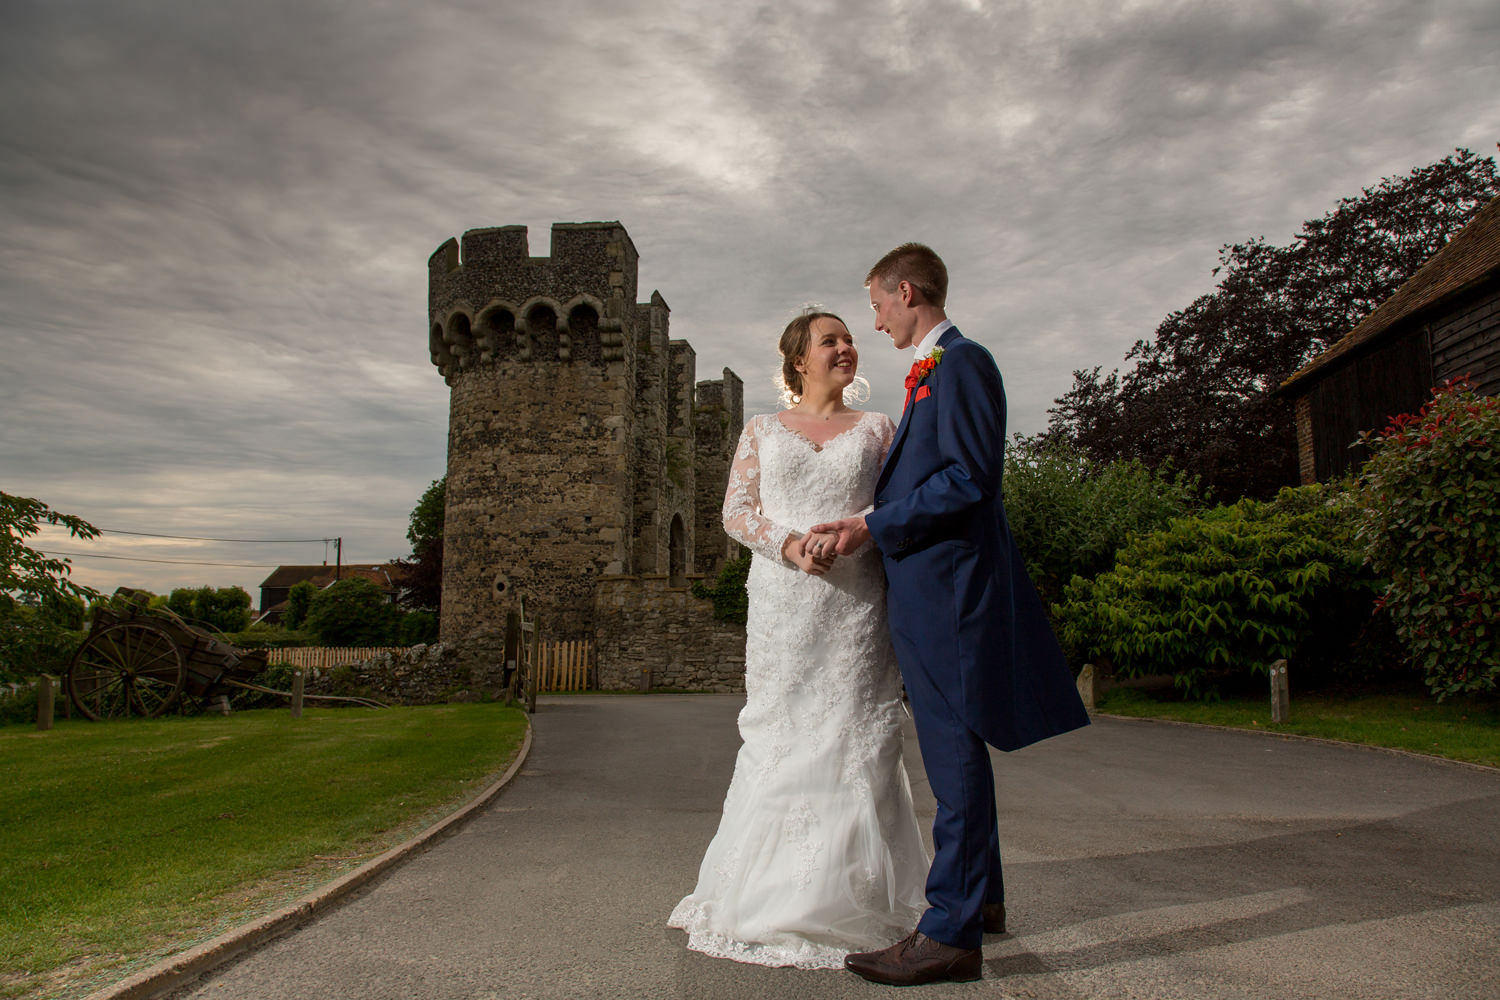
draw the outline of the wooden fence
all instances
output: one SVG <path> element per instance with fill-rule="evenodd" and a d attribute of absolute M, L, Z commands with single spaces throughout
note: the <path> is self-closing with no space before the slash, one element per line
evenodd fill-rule
<path fill-rule="evenodd" d="M 266 651 L 268 663 L 288 663 L 300 669 L 325 669 L 336 666 L 364 661 L 380 653 L 400 654 L 405 651 L 403 647 L 284 647 Z"/>
<path fill-rule="evenodd" d="M 537 688 L 538 692 L 591 690 L 597 688 L 593 643 L 586 641 L 541 643 Z"/>

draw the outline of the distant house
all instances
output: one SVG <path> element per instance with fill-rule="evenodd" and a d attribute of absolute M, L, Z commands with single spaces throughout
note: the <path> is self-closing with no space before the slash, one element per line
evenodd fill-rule
<path fill-rule="evenodd" d="M 1420 409 L 1434 386 L 1456 376 L 1469 375 L 1477 391 L 1488 396 L 1500 393 L 1500 200 L 1490 202 L 1407 282 L 1341 339 L 1284 382 L 1276 392 L 1294 402 L 1301 482 L 1327 481 L 1364 463 L 1365 448 L 1350 448 L 1364 431 L 1383 428 L 1391 416 Z"/>
<path fill-rule="evenodd" d="M 375 584 L 385 593 L 388 601 L 395 602 L 400 591 L 398 567 L 388 564 L 347 564 L 337 567 L 326 565 L 280 566 L 260 584 L 260 616 L 255 620 L 269 624 L 279 623 L 286 609 L 286 602 L 290 589 L 299 582 L 308 581 L 321 590 L 340 579 L 361 578 Z"/>

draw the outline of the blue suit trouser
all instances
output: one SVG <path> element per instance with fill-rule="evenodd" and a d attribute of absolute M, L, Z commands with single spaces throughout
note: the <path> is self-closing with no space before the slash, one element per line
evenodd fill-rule
<path fill-rule="evenodd" d="M 993 773 L 987 744 L 958 716 L 952 703 L 920 667 L 904 671 L 926 773 L 937 807 L 933 830 L 934 858 L 925 889 L 929 908 L 918 923 L 918 931 L 935 940 L 959 948 L 978 948 L 982 940 L 982 904 L 1003 902 L 1004 896 Z"/>

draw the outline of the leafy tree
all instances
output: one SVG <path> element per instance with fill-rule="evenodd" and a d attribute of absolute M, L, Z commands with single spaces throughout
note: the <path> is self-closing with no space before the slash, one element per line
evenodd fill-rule
<path fill-rule="evenodd" d="M 1054 406 L 1047 434 L 1073 443 L 1094 460 L 1138 459 L 1155 468 L 1168 462 L 1201 478 L 1210 495 L 1222 500 L 1267 496 L 1298 480 L 1291 403 L 1270 394 L 1282 381 L 1347 332 L 1385 300 L 1500 191 L 1495 161 L 1461 148 L 1446 158 L 1343 199 L 1321 219 L 1308 220 L 1291 244 L 1276 247 L 1261 237 L 1221 248 L 1217 289 L 1165 318 L 1151 341 L 1139 340 L 1125 356 L 1134 366 L 1128 372 L 1074 371 L 1074 385 Z"/>
<path fill-rule="evenodd" d="M 446 476 L 432 482 L 418 502 L 409 517 L 408 540 L 415 546 L 425 541 L 440 541 L 443 535 L 444 525 Z"/>
<path fill-rule="evenodd" d="M 95 590 L 75 583 L 70 579 L 71 565 L 68 559 L 51 558 L 27 545 L 25 539 L 35 536 L 43 523 L 65 526 L 72 537 L 84 539 L 96 538 L 101 532 L 79 517 L 58 513 L 41 501 L 0 492 L 0 552 L 5 557 L 0 572 L 0 679 L 16 679 L 41 672 L 60 672 L 78 643 L 85 601 L 99 597 Z"/>
<path fill-rule="evenodd" d="M 39 500 L 15 496 L 0 491 L 0 526 L 5 530 L 0 536 L 0 555 L 4 556 L 0 579 L 0 598 L 21 600 L 37 604 L 48 598 L 70 597 L 91 600 L 98 596 L 97 591 L 70 581 L 71 565 L 69 559 L 53 559 L 29 547 L 23 540 L 37 534 L 42 522 L 66 527 L 71 537 L 90 539 L 97 537 L 101 532 L 81 518 L 56 512 Z"/>
<path fill-rule="evenodd" d="M 317 594 L 317 589 L 309 580 L 303 580 L 293 585 L 288 592 L 287 605 L 281 621 L 286 629 L 300 629 L 306 620 L 312 598 Z"/>
<path fill-rule="evenodd" d="M 446 476 L 432 482 L 411 513 L 407 536 L 413 547 L 410 557 L 394 561 L 400 570 L 401 595 L 400 602 L 407 609 L 439 611 L 441 603 L 442 563 Z"/>
<path fill-rule="evenodd" d="M 1045 606 L 1061 599 L 1063 586 L 1076 576 L 1093 577 L 1113 566 L 1116 553 L 1133 535 L 1163 529 L 1172 518 L 1189 513 L 1202 505 L 1196 483 L 1185 474 L 1153 471 L 1137 460 L 1098 464 L 1064 441 L 1016 434 L 1005 452 L 1004 501 L 1009 525 Z"/>
<path fill-rule="evenodd" d="M 177 588 L 170 592 L 166 605 L 171 611 L 193 624 L 223 632 L 239 632 L 249 627 L 251 596 L 241 587 L 214 588 L 206 585 L 198 588 Z"/>
<path fill-rule="evenodd" d="M 315 595 L 310 602 L 305 628 L 317 636 L 322 643 L 329 646 L 380 646 L 389 644 L 394 640 L 399 612 L 377 585 L 363 579 L 352 578 L 338 581 Z"/>

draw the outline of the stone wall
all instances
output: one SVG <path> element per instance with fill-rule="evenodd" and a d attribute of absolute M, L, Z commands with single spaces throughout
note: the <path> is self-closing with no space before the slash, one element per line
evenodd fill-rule
<path fill-rule="evenodd" d="M 598 582 L 595 636 L 599 683 L 602 690 L 644 690 L 664 688 L 725 692 L 744 690 L 745 627 L 714 620 L 711 601 L 693 597 L 689 586 L 674 587 L 666 574 L 645 575 L 604 577 Z"/>
<path fill-rule="evenodd" d="M 308 671 L 305 690 L 309 694 L 359 695 L 394 704 L 427 704 L 502 698 L 505 692 L 502 685 L 504 644 L 502 635 L 488 639 L 471 639 L 459 644 L 436 643 L 381 653 L 367 661 Z"/>

